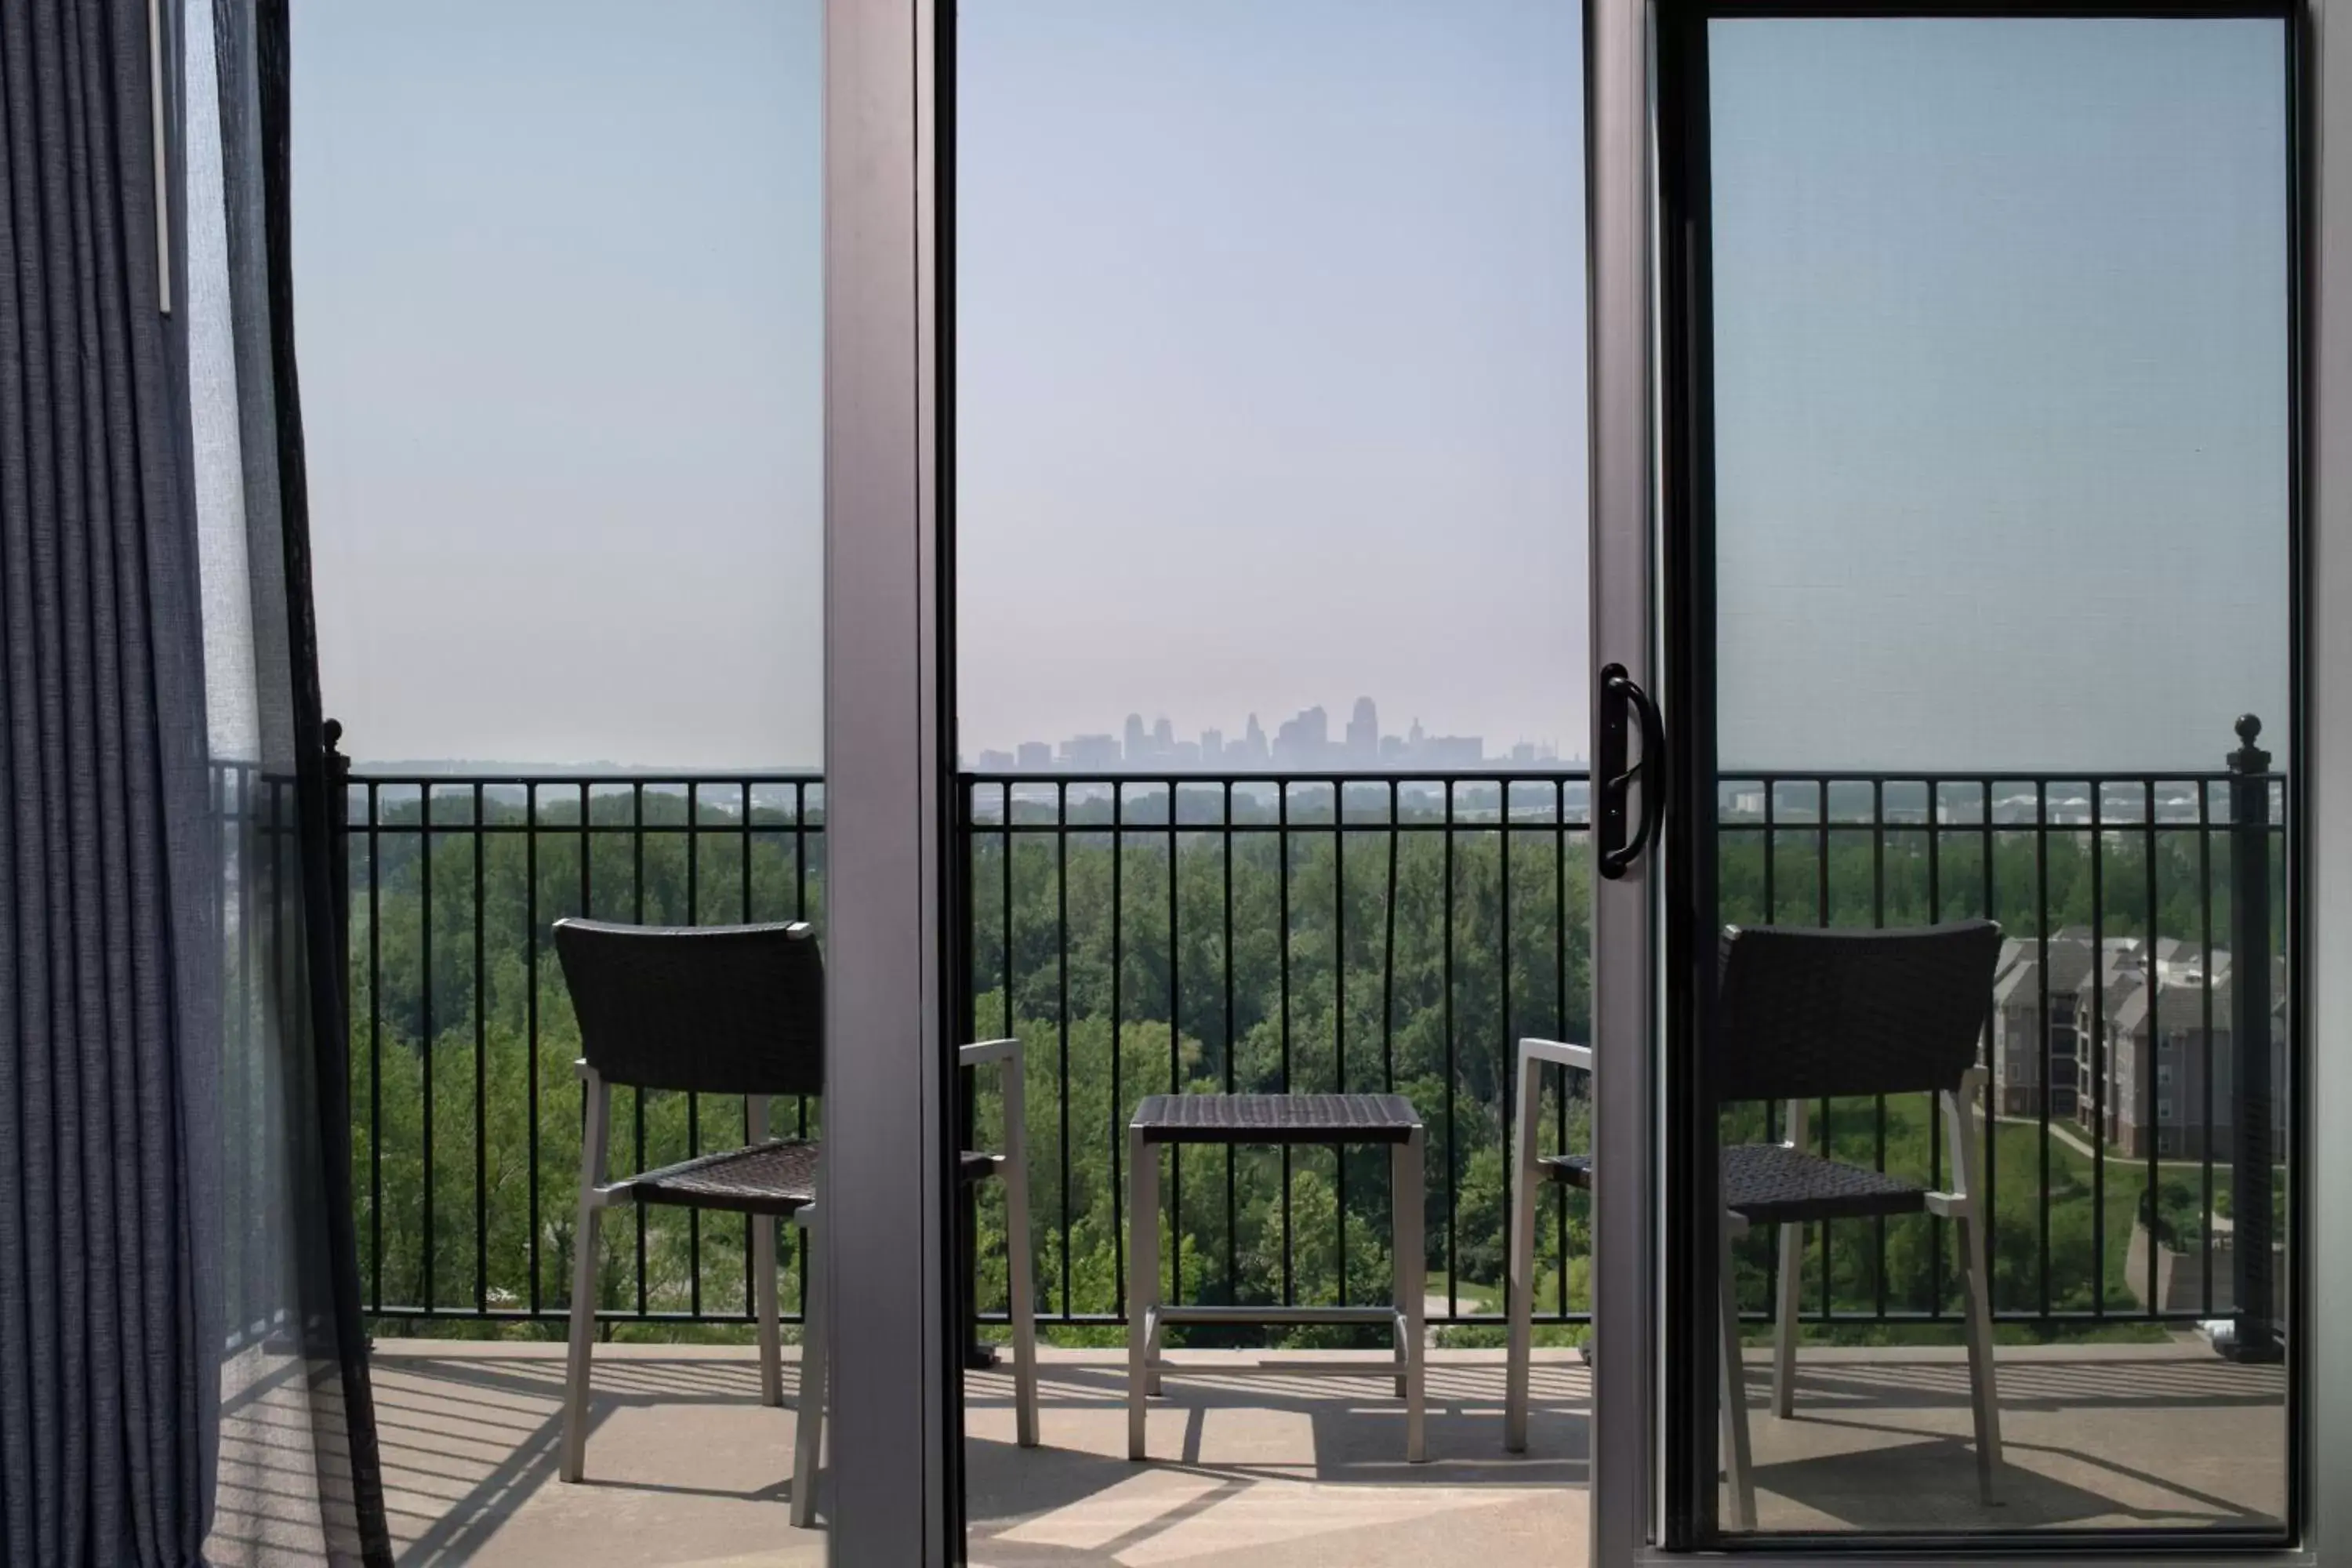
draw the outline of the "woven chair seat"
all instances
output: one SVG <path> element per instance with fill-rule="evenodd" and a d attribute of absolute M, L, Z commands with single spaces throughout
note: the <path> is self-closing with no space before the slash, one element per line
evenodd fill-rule
<path fill-rule="evenodd" d="M 1870 1169 L 1831 1160 L 1778 1144 L 1738 1144 L 1719 1151 L 1725 1207 L 1755 1224 L 1801 1223 L 1920 1212 L 1924 1207 L 1925 1187 L 1917 1183 Z"/>
<path fill-rule="evenodd" d="M 1129 1124 L 1148 1142 L 1248 1144 L 1404 1143 L 1423 1125 L 1419 1115 L 1405 1097 L 1381 1094 L 1155 1094 L 1142 1100 Z"/>
<path fill-rule="evenodd" d="M 638 1202 L 763 1215 L 788 1215 L 816 1202 L 816 1178 L 821 1145 L 817 1141 L 774 1141 L 732 1150 L 712 1152 L 646 1173 L 629 1181 L 625 1192 Z M 998 1155 L 968 1151 L 961 1156 L 959 1176 L 967 1183 L 993 1175 L 998 1169 Z"/>

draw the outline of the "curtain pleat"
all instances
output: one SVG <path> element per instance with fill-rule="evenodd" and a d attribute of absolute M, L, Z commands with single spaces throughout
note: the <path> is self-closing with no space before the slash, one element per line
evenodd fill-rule
<path fill-rule="evenodd" d="M 163 0 L 152 38 L 148 0 L 0 0 L 0 1561 L 8 1563 L 389 1563 L 353 1249 L 332 797 L 325 773 L 310 610 L 287 245 L 287 14 L 282 0 Z"/>
<path fill-rule="evenodd" d="M 185 835 L 205 818 L 203 666 L 174 352 L 160 309 L 150 42 L 143 6 L 16 0 L 0 9 L 0 125 L 5 128 L 4 233 L 0 233 L 0 640 L 6 662 L 0 684 L 0 785 L 10 805 L 0 850 L 0 987 L 9 1001 L 13 1047 L 0 1060 L 0 1544 L 10 1563 L 192 1563 L 205 1535 L 217 1355 L 199 1255 L 212 979 L 201 972 L 204 858 Z"/>

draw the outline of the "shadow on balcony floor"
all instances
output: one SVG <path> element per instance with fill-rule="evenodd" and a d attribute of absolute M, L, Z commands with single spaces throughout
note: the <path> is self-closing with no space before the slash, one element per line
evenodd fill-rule
<path fill-rule="evenodd" d="M 1113 1352 L 1045 1352 L 1043 1450 L 1013 1447 L 1009 1377 L 994 1372 L 969 1378 L 968 1482 L 971 1562 L 985 1568 L 1205 1563 L 1229 1568 L 1581 1563 L 1585 1532 L 1588 1373 L 1566 1352 L 1538 1362 L 1530 1452 L 1508 1457 L 1500 1448 L 1501 1364 L 1496 1352 L 1434 1352 L 1430 1370 L 1429 1465 L 1402 1463 L 1402 1413 L 1381 1378 L 1307 1381 L 1253 1373 L 1249 1355 L 1196 1352 L 1152 1408 L 1150 1465 L 1124 1459 L 1123 1359 Z M 2002 1349 L 2002 1401 L 2011 1466 L 1999 1508 L 1976 1503 L 1963 1363 L 1937 1350 L 1810 1352 L 1802 1366 L 1798 1420 L 1756 1419 L 1761 1521 L 1768 1529 L 2007 1528 L 2257 1524 L 2281 1508 L 2279 1370 L 2231 1366 L 2197 1347 L 2138 1346 Z M 744 1347 L 625 1346 L 600 1350 L 587 1486 L 555 1483 L 562 1347 L 389 1340 L 377 1347 L 376 1383 L 394 1534 L 404 1564 L 693 1564 L 707 1568 L 822 1563 L 822 1538 L 787 1526 L 793 1415 L 757 1405 L 755 1362 Z M 252 1498 L 268 1484 L 256 1467 L 283 1434 L 249 1410 L 224 1454 Z M 1767 1375 L 1759 1359 L 1749 1365 L 1751 1397 L 1762 1408 Z"/>

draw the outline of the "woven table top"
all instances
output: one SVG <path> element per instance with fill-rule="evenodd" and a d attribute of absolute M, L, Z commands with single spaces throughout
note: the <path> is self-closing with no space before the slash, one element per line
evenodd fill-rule
<path fill-rule="evenodd" d="M 1150 1142 L 1258 1144 L 1350 1143 L 1404 1143 L 1423 1123 L 1408 1099 L 1393 1094 L 1188 1094 L 1147 1096 L 1129 1122 Z"/>

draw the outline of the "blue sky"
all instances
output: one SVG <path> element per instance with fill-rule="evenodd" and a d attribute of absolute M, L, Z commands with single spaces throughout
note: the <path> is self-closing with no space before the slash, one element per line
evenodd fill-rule
<path fill-rule="evenodd" d="M 1581 744 L 1585 708 L 1585 391 L 1579 7 L 1554 0 L 967 0 L 961 8 L 959 331 L 961 709 L 966 752 L 1169 714 L 1181 735 L 1373 694 L 1386 722 Z M 1730 766 L 2209 767 L 2248 707 L 2284 731 L 2286 526 L 2284 130 L 2275 24 L 2021 20 L 1718 23 L 1714 39 L 1723 754 Z M 295 9 L 297 283 L 326 692 L 356 755 L 714 766 L 816 763 L 821 747 L 821 181 L 818 9 L 814 0 L 703 0 L 656 7 L 584 0 L 306 0 Z"/>

